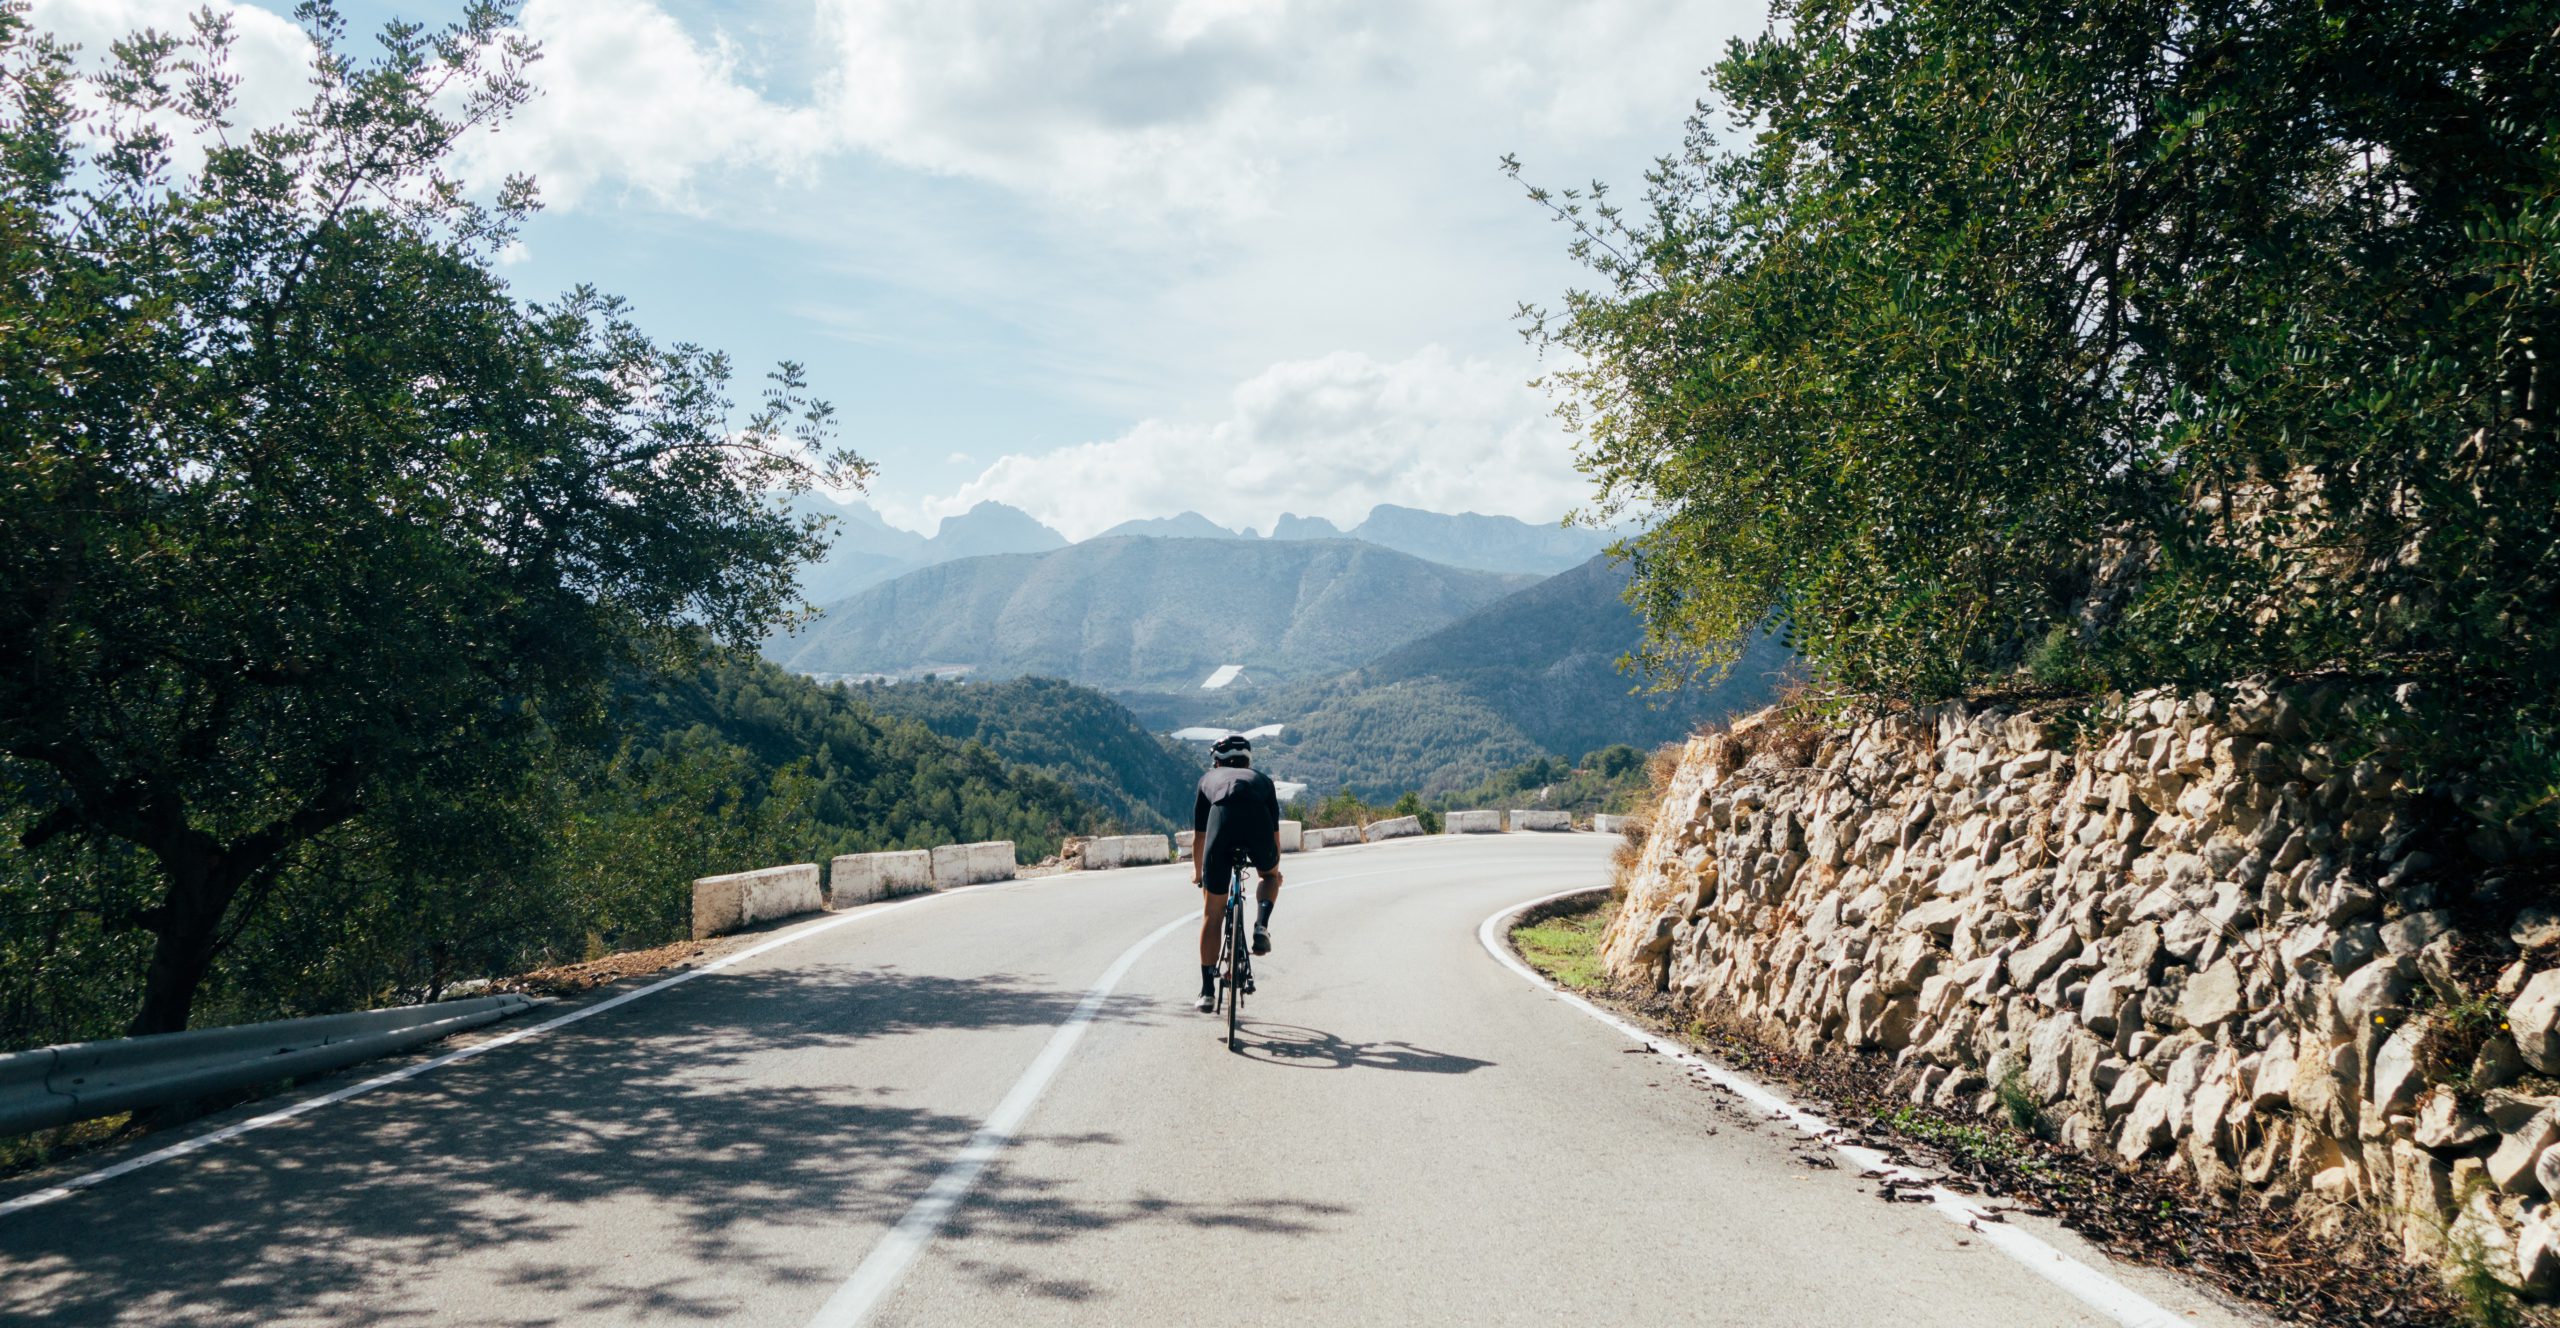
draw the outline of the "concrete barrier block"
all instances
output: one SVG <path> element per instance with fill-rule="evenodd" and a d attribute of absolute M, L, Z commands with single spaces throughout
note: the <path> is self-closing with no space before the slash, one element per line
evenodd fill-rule
<path fill-rule="evenodd" d="M 1366 828 L 1365 837 L 1366 842 L 1378 842 L 1390 839 L 1422 835 L 1423 827 L 1419 817 L 1409 816 L 1375 821 Z"/>
<path fill-rule="evenodd" d="M 831 861 L 828 879 L 829 907 L 839 909 L 892 896 L 933 890 L 932 855 L 928 849 L 841 855 Z"/>
<path fill-rule="evenodd" d="M 759 922 L 824 910 L 817 864 L 806 863 L 696 879 L 693 885 L 693 938 L 701 939 L 741 929 Z"/>
<path fill-rule="evenodd" d="M 1301 852 L 1303 845 L 1303 823 L 1295 820 L 1284 820 L 1279 823 L 1278 831 L 1279 845 L 1282 853 Z"/>
<path fill-rule="evenodd" d="M 931 850 L 933 886 L 939 890 L 1014 878 L 1015 873 L 1014 844 L 1010 841 L 988 841 L 980 843 L 938 846 Z"/>
<path fill-rule="evenodd" d="M 1603 834 L 1625 834 L 1627 818 L 1623 815 L 1595 814 L 1592 819 L 1592 827 L 1595 832 Z"/>
<path fill-rule="evenodd" d="M 1086 871 L 1136 866 L 1159 865 L 1171 861 L 1171 842 L 1167 836 L 1158 834 L 1103 837 L 1087 840 L 1082 849 L 1081 865 Z"/>
<path fill-rule="evenodd" d="M 1187 857 L 1193 846 L 1195 835 L 1193 831 L 1179 831 L 1174 837 L 1177 855 Z"/>
<path fill-rule="evenodd" d="M 1469 810 L 1447 812 L 1444 817 L 1444 834 L 1500 833 L 1503 829 L 1503 813 L 1497 810 Z"/>
<path fill-rule="evenodd" d="M 1357 827 L 1334 827 L 1330 828 L 1308 828 L 1303 831 L 1302 842 L 1306 849 L 1318 849 L 1362 843 L 1362 831 Z"/>
<path fill-rule="evenodd" d="M 1509 814 L 1509 828 L 1513 831 L 1570 831 L 1571 825 L 1569 813 L 1559 810 L 1527 809 L 1514 809 Z"/>

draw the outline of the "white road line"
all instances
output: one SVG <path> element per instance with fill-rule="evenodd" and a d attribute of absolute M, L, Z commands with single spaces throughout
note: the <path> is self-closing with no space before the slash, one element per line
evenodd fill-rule
<path fill-rule="evenodd" d="M 794 929 L 761 944 L 598 1003 L 510 1033 L 295 1103 L 43 1188 L 0 1201 L 0 1220 L 160 1163 L 174 1160 L 243 1135 L 559 1028 L 782 947 L 846 926 L 940 899 L 994 889 L 1012 889 L 1060 879 L 1041 877 L 954 888 L 899 902 L 866 907 Z"/>
<path fill-rule="evenodd" d="M 1199 913 L 1192 909 L 1164 924 L 1125 950 L 1091 987 L 995 1109 L 925 1191 L 813 1317 L 809 1328 L 850 1328 L 864 1321 L 895 1289 L 973 1187 L 987 1164 L 1014 1142 L 1014 1135 L 1116 987 L 1144 952 L 1176 929 L 1198 923 Z"/>
<path fill-rule="evenodd" d="M 1966 1197 L 1927 1182 L 1926 1178 L 1899 1166 L 1877 1150 L 1841 1142 L 1842 1134 L 1825 1120 L 1764 1086 L 1644 1029 L 1553 984 L 1521 960 L 1507 943 L 1507 922 L 1529 908 L 1607 887 L 1584 887 L 1530 900 L 1495 913 L 1479 926 L 1479 941 L 1496 960 L 1564 1002 L 1657 1053 L 1690 1066 L 1758 1108 L 1784 1117 L 1802 1134 L 1825 1145 L 1861 1171 L 1882 1171 L 1906 1187 L 1925 1185 L 1932 1211 L 1972 1232 L 2019 1263 L 2125 1328 L 2168 1328 L 2188 1322 L 2102 1272 L 1978 1206 Z"/>
<path fill-rule="evenodd" d="M 1112 992 L 1144 952 L 1178 928 L 1196 924 L 1201 914 L 1188 910 L 1131 945 L 1103 973 L 973 1136 L 809 1321 L 809 1328 L 853 1328 L 866 1320 L 897 1288 L 973 1187 L 986 1166 L 1004 1150 Z M 1283 888 L 1294 896 L 1308 889 L 1369 877 L 1400 875 L 1399 871 L 1382 869 L 1338 875 Z"/>
<path fill-rule="evenodd" d="M 228 1140 L 551 1031 L 814 936 L 914 906 L 980 890 L 984 886 L 968 886 L 894 903 L 852 910 L 634 990 L 521 1029 L 298 1102 L 68 1180 L 0 1202 L 0 1218 L 66 1198 L 72 1194 L 162 1162 L 177 1159 Z"/>

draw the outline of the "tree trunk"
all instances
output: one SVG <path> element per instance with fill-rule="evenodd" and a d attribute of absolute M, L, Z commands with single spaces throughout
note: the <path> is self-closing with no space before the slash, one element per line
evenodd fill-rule
<path fill-rule="evenodd" d="M 140 1008 L 126 1031 L 135 1036 L 182 1031 L 188 1026 L 194 1000 L 218 950 L 221 922 L 238 887 L 241 875 L 209 844 L 195 840 L 158 853 L 167 892 L 148 925 L 155 937 Z"/>

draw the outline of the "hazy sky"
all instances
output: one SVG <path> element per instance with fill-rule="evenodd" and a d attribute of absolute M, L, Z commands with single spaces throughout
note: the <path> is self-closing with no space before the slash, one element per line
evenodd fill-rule
<path fill-rule="evenodd" d="M 1353 522 L 1379 501 L 1554 520 L 1586 494 L 1511 315 L 1521 300 L 1552 303 L 1578 279 L 1560 233 L 1495 166 L 1507 151 L 1550 186 L 1604 178 L 1633 190 L 1647 161 L 1674 148 L 1707 66 L 1731 37 L 1757 31 L 1761 4 L 1664 0 L 801 0 L 529 0 L 520 21 L 547 52 L 532 74 L 544 95 L 502 133 L 468 145 L 474 179 L 530 171 L 547 201 L 505 270 L 528 298 L 587 282 L 632 299 L 653 334 L 727 348 L 750 376 L 792 357 L 842 412 L 845 440 L 880 464 L 870 500 L 896 522 L 920 529 L 983 498 L 1009 501 L 1077 538 L 1123 519 L 1197 509 L 1224 523 L 1265 528 L 1283 510 Z M 302 94 L 289 0 L 237 4 L 249 117 L 276 113 Z M 179 28 L 198 0 L 35 0 L 37 24 L 91 45 L 143 23 Z M 393 14 L 441 22 L 449 6 L 346 4 L 358 32 Z"/>

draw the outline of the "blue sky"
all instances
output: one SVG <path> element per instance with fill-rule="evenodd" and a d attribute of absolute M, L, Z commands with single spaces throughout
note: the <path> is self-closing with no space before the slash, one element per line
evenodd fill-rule
<path fill-rule="evenodd" d="M 746 377 L 793 357 L 842 413 L 845 440 L 880 465 L 869 501 L 916 530 L 984 498 L 1013 502 L 1077 538 L 1127 518 L 1197 509 L 1224 523 L 1265 528 L 1283 510 L 1353 522 L 1377 501 L 1554 520 L 1585 495 L 1511 317 L 1519 301 L 1553 302 L 1577 280 L 1561 235 L 1495 168 L 1500 153 L 1517 151 L 1540 183 L 1636 182 L 1651 157 L 1675 148 L 1706 63 L 1763 21 L 1759 4 L 1664 0 L 800 0 L 529 0 L 518 20 L 547 52 L 532 74 L 544 95 L 503 132 L 465 148 L 474 179 L 530 171 L 547 200 L 505 271 L 529 299 L 585 281 L 630 298 L 653 333 L 730 350 Z M 307 51 L 278 0 L 238 14 L 245 117 L 282 114 L 301 91 L 291 72 Z M 143 23 L 177 27 L 199 0 L 36 0 L 36 22 L 88 43 Z M 360 33 L 394 13 L 435 22 L 449 6 L 347 4 Z"/>

